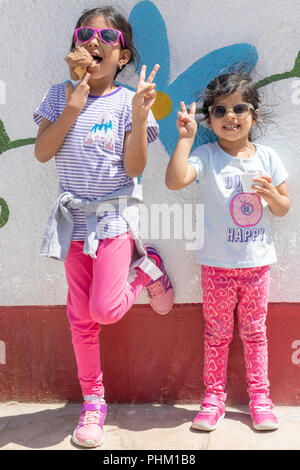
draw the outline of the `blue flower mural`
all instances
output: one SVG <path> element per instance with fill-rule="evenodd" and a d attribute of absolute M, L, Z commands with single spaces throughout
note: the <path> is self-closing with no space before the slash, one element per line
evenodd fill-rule
<path fill-rule="evenodd" d="M 178 135 L 176 125 L 177 113 L 180 108 L 180 101 L 184 101 L 188 105 L 197 100 L 210 81 L 218 75 L 239 67 L 242 65 L 245 72 L 251 73 L 255 67 L 258 59 L 257 49 L 249 44 L 235 44 L 215 50 L 199 59 L 170 83 L 170 53 L 166 25 L 157 7 L 149 0 L 145 0 L 136 4 L 130 14 L 129 20 L 133 28 L 135 44 L 142 60 L 136 72 L 140 72 L 141 65 L 145 64 L 150 71 L 156 62 L 160 64 L 160 70 L 156 76 L 157 92 L 157 98 L 152 109 L 160 127 L 160 139 L 168 155 L 172 154 L 176 144 Z M 4 122 L 0 118 L 0 155 L 11 149 L 35 143 L 35 138 L 28 138 L 11 141 L 5 129 Z M 295 77 L 300 77 L 300 50 L 292 69 L 286 72 L 272 75 L 261 80 L 257 83 L 257 87 L 262 87 L 274 82 Z M 199 125 L 193 147 L 216 140 L 214 133 L 207 128 Z M 6 201 L 0 197 L 0 229 L 7 223 L 9 216 L 9 211 Z M 185 37 L 180 38 L 183 42 Z"/>
<path fill-rule="evenodd" d="M 160 69 L 156 76 L 157 98 L 153 108 L 154 115 L 159 122 L 160 130 L 160 139 L 167 153 L 171 155 L 175 147 L 178 135 L 176 125 L 177 113 L 180 108 L 180 101 L 190 104 L 197 100 L 210 81 L 218 75 L 234 68 L 242 65 L 245 72 L 250 73 L 255 67 L 258 59 L 258 55 L 255 47 L 248 44 L 236 44 L 215 50 L 198 60 L 176 78 L 174 82 L 170 83 L 170 56 L 166 25 L 157 7 L 149 0 L 139 2 L 132 10 L 129 19 L 133 28 L 134 38 L 141 60 L 137 71 L 140 72 L 141 65 L 145 64 L 150 71 L 156 62 L 160 64 Z M 195 146 L 216 140 L 215 134 L 209 129 L 199 125 L 194 144 Z"/>

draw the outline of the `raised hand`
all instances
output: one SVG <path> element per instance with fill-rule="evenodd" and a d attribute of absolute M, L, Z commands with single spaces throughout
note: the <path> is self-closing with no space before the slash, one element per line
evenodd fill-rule
<path fill-rule="evenodd" d="M 133 118 L 142 119 L 147 119 L 148 114 L 155 100 L 156 96 L 156 90 L 155 92 L 156 85 L 153 81 L 160 66 L 157 63 L 154 67 L 147 80 L 146 80 L 146 66 L 144 65 L 142 66 L 137 87 L 136 92 L 133 98 L 132 103 L 132 108 Z"/>
<path fill-rule="evenodd" d="M 282 183 L 275 187 L 270 176 L 266 175 L 260 175 L 253 179 L 254 182 L 253 187 L 256 191 L 256 193 L 260 196 L 267 202 L 272 213 L 277 216 L 284 216 L 288 212 L 290 205 L 286 182 L 282 182 Z M 258 182 L 261 186 L 254 184 Z"/>
<path fill-rule="evenodd" d="M 260 196 L 268 202 L 270 202 L 278 197 L 278 192 L 274 186 L 272 182 L 272 178 L 270 176 L 262 174 L 252 180 L 254 181 L 253 187 Z M 255 185 L 255 183 L 259 183 L 259 185 Z"/>
<path fill-rule="evenodd" d="M 176 122 L 177 127 L 180 137 L 187 138 L 194 138 L 197 131 L 197 124 L 195 120 L 196 102 L 192 103 L 189 113 L 188 113 L 184 102 L 180 102 L 181 109 L 178 113 L 178 118 Z"/>

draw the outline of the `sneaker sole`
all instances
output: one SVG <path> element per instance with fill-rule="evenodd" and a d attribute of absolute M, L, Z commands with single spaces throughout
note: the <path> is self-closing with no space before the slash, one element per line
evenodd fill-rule
<path fill-rule="evenodd" d="M 266 423 L 263 423 L 256 425 L 253 423 L 253 426 L 255 430 L 262 431 L 266 431 L 277 430 L 279 428 L 279 424 L 277 424 L 269 422 L 264 422 Z"/>
<path fill-rule="evenodd" d="M 174 293 L 174 287 L 173 290 L 173 301 L 171 307 L 166 311 L 165 312 L 159 311 L 151 304 L 151 301 L 150 304 L 152 308 L 157 314 L 161 315 L 165 315 L 169 313 L 172 309 L 174 305 L 175 296 Z"/>
<path fill-rule="evenodd" d="M 102 445 L 104 441 L 104 437 L 101 441 L 97 442 L 91 440 L 87 440 L 83 442 L 78 441 L 75 436 L 75 430 L 72 436 L 72 439 L 74 443 L 80 446 L 92 448 L 93 447 L 98 447 Z"/>
<path fill-rule="evenodd" d="M 215 430 L 223 419 L 225 415 L 225 412 L 224 414 L 220 416 L 220 417 L 215 425 L 210 425 L 207 423 L 202 422 L 198 422 L 192 423 L 192 428 L 198 430 L 211 431 Z"/>

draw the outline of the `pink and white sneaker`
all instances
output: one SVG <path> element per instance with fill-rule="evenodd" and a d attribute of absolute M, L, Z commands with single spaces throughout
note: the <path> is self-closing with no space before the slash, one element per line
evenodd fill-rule
<path fill-rule="evenodd" d="M 166 314 L 172 309 L 174 302 L 174 289 L 170 279 L 166 271 L 164 266 L 163 261 L 156 248 L 152 245 L 148 245 L 145 247 L 149 258 L 152 258 L 155 263 L 159 269 L 163 272 L 162 276 L 156 280 L 152 280 L 146 287 L 150 301 L 150 303 L 154 311 L 162 315 Z"/>
<path fill-rule="evenodd" d="M 256 430 L 260 430 L 264 431 L 269 430 L 275 430 L 279 428 L 279 423 L 277 418 L 272 411 L 274 406 L 271 400 L 263 394 L 255 394 L 252 398 L 249 405 L 251 417 L 253 422 L 253 426 Z"/>
<path fill-rule="evenodd" d="M 80 446 L 89 447 L 96 447 L 100 446 L 103 442 L 104 438 L 104 434 L 103 427 L 107 412 L 107 405 L 104 403 L 100 403 L 96 401 L 90 402 L 84 402 L 81 408 L 79 422 L 77 426 L 74 431 L 72 438 L 73 442 Z"/>
<path fill-rule="evenodd" d="M 215 395 L 207 394 L 203 400 L 201 409 L 197 416 L 194 419 L 192 423 L 192 428 L 199 430 L 211 431 L 216 429 L 224 417 L 225 415 L 225 405 L 223 401 Z"/>

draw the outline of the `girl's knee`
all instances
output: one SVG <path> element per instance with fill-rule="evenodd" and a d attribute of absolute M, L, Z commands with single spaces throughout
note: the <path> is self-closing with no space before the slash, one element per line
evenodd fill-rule
<path fill-rule="evenodd" d="M 119 306 L 115 307 L 111 305 L 106 302 L 98 302 L 90 303 L 90 314 L 94 321 L 102 325 L 107 325 L 115 323 L 120 320 L 120 310 Z"/>
<path fill-rule="evenodd" d="M 258 330 L 252 329 L 254 330 L 248 329 L 250 330 L 240 332 L 240 337 L 242 341 L 245 341 L 249 343 L 263 343 L 267 341 L 266 332 L 266 330 Z"/>
<path fill-rule="evenodd" d="M 221 329 L 217 330 L 219 331 L 207 329 L 206 328 L 205 333 L 206 341 L 212 346 L 223 346 L 231 343 L 233 337 L 233 333 L 231 329 L 228 329 L 225 328 Z"/>
<path fill-rule="evenodd" d="M 266 341 L 266 326 L 264 321 L 255 321 L 251 323 L 250 322 L 246 325 L 239 325 L 239 332 L 240 338 L 244 341 L 255 343 L 263 342 Z"/>

